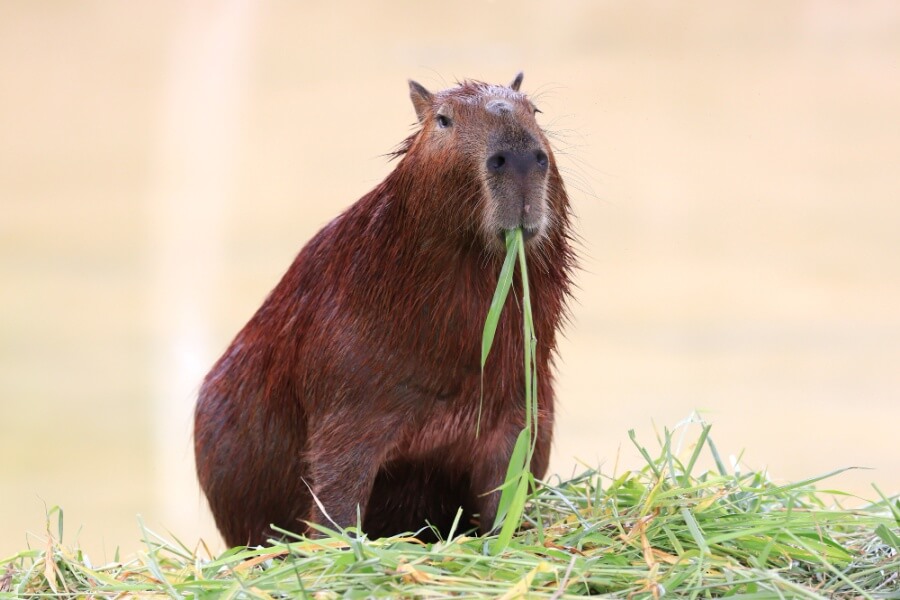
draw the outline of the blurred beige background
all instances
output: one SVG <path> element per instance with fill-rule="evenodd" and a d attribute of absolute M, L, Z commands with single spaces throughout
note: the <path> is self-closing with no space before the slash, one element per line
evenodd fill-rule
<path fill-rule="evenodd" d="M 96 562 L 139 548 L 138 513 L 154 531 L 171 531 L 192 547 L 200 536 L 219 545 L 194 482 L 189 431 L 195 391 L 204 373 L 312 235 L 391 170 L 384 154 L 409 133 L 414 117 L 405 86 L 408 76 L 436 89 L 468 76 L 504 84 L 524 68 L 526 92 L 536 95 L 567 176 L 583 242 L 578 298 L 562 349 L 558 380 L 560 406 L 553 469 L 569 475 L 580 461 L 611 473 L 642 465 L 626 436 L 631 427 L 654 448 L 654 427 L 673 426 L 696 409 L 703 410 L 719 449 L 785 482 L 848 466 L 866 466 L 825 484 L 873 498 L 872 481 L 889 493 L 900 492 L 900 41 L 900 4 L 893 2 L 558 2 L 355 3 L 243 2 L 0 2 L 0 281 L 0 556 L 25 548 L 27 531 L 42 531 L 45 504 L 64 507 L 68 542 L 77 538 Z"/>

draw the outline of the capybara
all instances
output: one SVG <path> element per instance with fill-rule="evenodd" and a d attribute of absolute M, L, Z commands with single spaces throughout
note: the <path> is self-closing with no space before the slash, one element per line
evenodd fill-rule
<path fill-rule="evenodd" d="M 569 201 L 547 137 L 534 118 L 539 109 L 520 90 L 521 73 L 507 87 L 469 80 L 434 94 L 412 80 L 408 83 L 419 126 L 395 151 L 400 161 L 386 179 L 315 235 L 204 380 L 196 407 L 194 439 L 198 477 L 220 531 L 229 546 L 261 544 L 275 534 L 269 525 L 303 533 L 311 521 L 328 527 L 360 525 L 369 538 L 420 530 L 423 537 L 446 535 L 462 507 L 461 531 L 477 522 L 481 532 L 491 531 L 512 447 L 525 422 L 521 289 L 518 277 L 504 309 L 482 379 L 480 364 L 482 329 L 505 253 L 504 230 L 523 227 L 534 316 L 538 386 L 538 436 L 531 472 L 541 478 L 547 470 L 553 425 L 554 401 L 551 370 L 558 330 L 565 316 L 574 261 Z"/>

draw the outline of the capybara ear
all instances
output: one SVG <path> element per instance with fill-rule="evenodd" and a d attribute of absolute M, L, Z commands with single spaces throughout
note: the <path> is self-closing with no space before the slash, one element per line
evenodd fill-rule
<path fill-rule="evenodd" d="M 410 96 L 416 112 L 419 122 L 423 122 L 427 114 L 432 102 L 432 94 L 423 86 L 414 80 L 409 80 Z"/>
<path fill-rule="evenodd" d="M 524 72 L 520 71 L 515 77 L 513 81 L 510 83 L 508 87 L 515 91 L 519 91 L 524 76 Z"/>

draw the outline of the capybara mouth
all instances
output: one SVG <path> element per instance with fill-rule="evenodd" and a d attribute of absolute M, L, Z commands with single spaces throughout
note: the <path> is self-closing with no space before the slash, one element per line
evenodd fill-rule
<path fill-rule="evenodd" d="M 524 226 L 520 228 L 522 228 L 524 241 L 527 242 L 539 234 L 539 227 L 530 227 Z M 506 241 L 506 231 L 511 231 L 514 229 L 502 229 L 497 232 L 498 239 L 505 245 Z"/>

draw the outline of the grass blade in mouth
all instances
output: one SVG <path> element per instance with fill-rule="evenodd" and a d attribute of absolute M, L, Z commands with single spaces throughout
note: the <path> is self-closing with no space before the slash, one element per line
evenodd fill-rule
<path fill-rule="evenodd" d="M 522 284 L 524 380 L 525 423 L 511 454 L 505 480 L 500 487 L 501 495 L 493 528 L 500 527 L 500 532 L 490 549 L 495 555 L 505 550 L 522 520 L 529 489 L 534 483 L 530 468 L 537 438 L 537 377 L 535 359 L 536 342 L 531 307 L 523 233 L 521 228 L 506 231 L 506 244 L 507 252 L 485 323 L 482 339 L 482 396 L 480 401 L 476 434 L 480 432 L 480 422 L 483 399 L 483 383 L 484 367 L 492 345 L 503 307 L 510 290 L 516 260 L 518 259 Z"/>
<path fill-rule="evenodd" d="M 476 437 L 480 432 L 480 424 L 483 401 L 483 380 L 484 368 L 491 349 L 501 314 L 512 283 L 518 247 L 522 242 L 521 229 L 517 236 L 510 229 L 506 234 L 507 254 L 500 272 L 497 285 L 484 324 L 482 340 L 481 365 L 481 396 L 479 402 L 478 415 L 476 427 Z"/>

